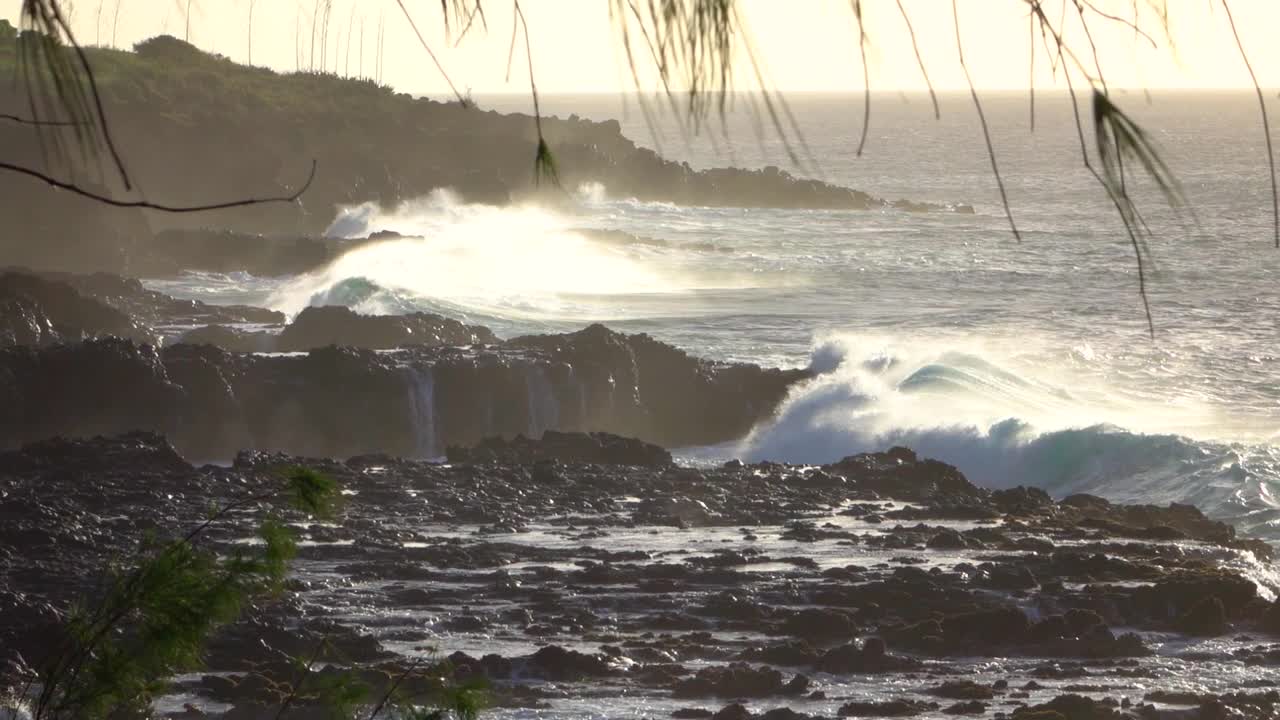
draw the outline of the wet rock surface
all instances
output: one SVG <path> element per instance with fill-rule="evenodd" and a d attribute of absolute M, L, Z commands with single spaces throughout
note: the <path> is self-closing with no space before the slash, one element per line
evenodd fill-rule
<path fill-rule="evenodd" d="M 419 312 L 401 315 L 365 315 L 357 313 L 344 306 L 306 307 L 290 322 L 278 330 L 249 330 L 221 325 L 210 325 L 187 332 L 176 340 L 179 344 L 210 345 L 234 352 L 302 352 L 328 346 L 340 346 L 371 349 L 388 349 L 419 346 L 466 346 L 501 342 L 487 327 L 469 325 L 439 315 Z"/>
<path fill-rule="evenodd" d="M 239 305 L 212 305 L 198 301 L 177 299 L 146 288 L 138 280 L 108 273 L 81 274 L 58 272 L 38 272 L 22 268 L 0 270 L 0 346 L 39 346 L 61 343 L 72 343 L 94 337 L 114 337 L 153 344 L 165 338 L 174 338 L 199 325 L 273 326 L 285 322 L 284 314 L 270 310 Z"/>
<path fill-rule="evenodd" d="M 102 560 L 131 546 L 147 530 L 173 535 L 200 521 L 206 508 L 252 492 L 280 464 L 305 462 L 335 477 L 348 493 L 343 518 L 332 525 L 291 517 L 304 539 L 287 595 L 222 632 L 211 649 L 206 676 L 182 682 L 181 691 L 241 717 L 271 717 L 298 673 L 287 657 L 306 654 L 322 636 L 337 646 L 330 662 L 351 667 L 375 687 L 387 687 L 413 657 L 428 655 L 438 671 L 489 679 L 497 717 L 535 709 L 544 716 L 608 715 L 639 706 L 651 717 L 817 717 L 1270 718 L 1276 710 L 1280 639 L 1270 634 L 1276 586 L 1268 546 L 1236 538 L 1232 530 L 1187 508 L 1036 499 L 1030 490 L 991 492 L 974 486 L 952 468 L 898 449 L 813 468 L 766 464 L 699 468 L 555 459 L 553 474 L 542 471 L 555 447 L 600 445 L 594 436 L 518 442 L 514 456 L 472 448 L 468 461 L 438 465 L 374 454 L 337 462 L 246 451 L 230 467 L 191 467 L 158 435 L 136 434 L 103 439 L 46 441 L 0 455 L 0 632 L 6 657 L 39 651 L 38 635 L 90 584 Z M 251 535 L 256 509 L 215 530 L 208 541 L 228 548 Z M 1187 614 L 1222 625 L 1218 635 L 1189 634 Z M 1134 539 L 1160 528 L 1178 528 L 1177 539 Z M 1034 586 L 991 582 L 1003 576 L 1034 577 Z M 965 541 L 940 547 L 932 539 L 951 532 Z M 957 507 L 986 517 L 954 520 Z"/>
<path fill-rule="evenodd" d="M 165 432 L 187 457 L 228 460 L 240 448 L 258 448 L 329 457 L 382 452 L 406 456 L 437 457 L 449 446 L 472 444 L 485 437 L 541 436 L 545 430 L 600 430 L 664 445 L 708 444 L 738 438 L 775 409 L 793 384 L 809 376 L 805 370 L 782 371 L 699 359 L 643 335 L 626 335 L 593 325 L 578 333 L 518 339 L 501 345 L 406 348 L 392 352 L 326 346 L 300 355 L 259 355 L 229 352 L 212 346 L 177 345 L 160 349 L 110 338 L 51 348 L 18 347 L 0 351 L 0 448 L 54 435 L 80 436 L 141 429 Z M 478 331 L 459 327 L 457 332 L 474 337 Z"/>
<path fill-rule="evenodd" d="M 16 271 L 0 271 L 0 347 L 27 346 L 44 346 L 63 343 L 71 343 L 94 337 L 113 336 L 141 342 L 154 342 L 154 332 L 125 313 L 93 298 L 83 296 L 71 284 Z"/>
<path fill-rule="evenodd" d="M 443 345 L 463 346 L 478 344 L 492 344 L 499 341 L 488 328 L 466 325 L 458 321 L 427 313 L 390 316 L 373 316 L 361 315 L 341 306 L 307 307 L 282 331 L 276 346 L 277 350 L 287 352 L 302 351 L 332 345 L 377 349 L 385 349 L 418 345 L 438 346 Z"/>

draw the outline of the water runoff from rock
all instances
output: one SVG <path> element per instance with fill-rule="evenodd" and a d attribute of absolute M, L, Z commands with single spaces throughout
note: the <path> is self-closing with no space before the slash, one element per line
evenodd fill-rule
<path fill-rule="evenodd" d="M 436 421 L 435 390 L 435 382 L 433 369 L 429 367 L 411 367 L 405 369 L 410 411 L 410 424 L 416 443 L 416 457 L 424 459 L 432 459 L 443 455 L 439 442 L 439 434 Z"/>

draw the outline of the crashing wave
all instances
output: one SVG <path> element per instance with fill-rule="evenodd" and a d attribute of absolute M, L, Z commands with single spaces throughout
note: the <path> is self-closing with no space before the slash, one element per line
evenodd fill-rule
<path fill-rule="evenodd" d="M 741 445 L 729 449 L 745 459 L 813 463 L 834 461 L 846 455 L 900 445 L 956 465 L 974 481 L 992 487 L 1034 484 L 1059 497 L 1082 491 L 1122 502 L 1190 503 L 1253 534 L 1280 540 L 1280 453 L 1270 444 L 1231 443 L 1200 439 L 1162 428 L 1205 425 L 1200 411 L 1188 411 L 1185 418 L 1154 398 L 1146 404 L 1070 376 L 1062 367 L 1044 373 L 1061 379 L 1062 385 L 1049 382 L 1020 367 L 1016 370 L 973 348 L 923 351 L 920 347 L 893 350 L 865 338 L 847 337 L 818 345 L 810 366 L 819 376 L 794 389 L 773 420 L 757 428 Z"/>

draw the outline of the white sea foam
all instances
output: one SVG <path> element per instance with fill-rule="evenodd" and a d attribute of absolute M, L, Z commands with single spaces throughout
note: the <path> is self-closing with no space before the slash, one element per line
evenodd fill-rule
<path fill-rule="evenodd" d="M 995 487 L 1032 483 L 1060 496 L 1083 491 L 1126 502 L 1189 502 L 1258 534 L 1280 539 L 1280 504 L 1275 500 L 1280 476 L 1280 454 L 1268 444 L 1192 440 L 1179 429 L 1204 427 L 1212 421 L 1213 410 L 1191 404 L 1175 407 L 1166 402 L 1142 401 L 1060 366 L 1031 368 L 978 343 L 962 347 L 844 335 L 817 345 L 811 368 L 822 373 L 793 390 L 773 420 L 756 428 L 742 444 L 718 449 L 747 459 L 812 463 L 833 461 L 850 454 L 900 445 L 954 464 L 976 482 Z"/>

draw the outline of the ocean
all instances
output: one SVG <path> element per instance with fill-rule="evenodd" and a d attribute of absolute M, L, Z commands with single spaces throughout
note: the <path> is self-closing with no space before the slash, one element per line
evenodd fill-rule
<path fill-rule="evenodd" d="M 685 463 L 708 463 L 731 458 L 816 463 L 899 444 L 956 465 L 977 483 L 994 487 L 1034 484 L 1061 496 L 1082 491 L 1125 502 L 1191 503 L 1249 533 L 1280 542 L 1280 351 L 1278 347 L 1280 252 L 1274 246 L 1263 129 L 1252 93 L 1163 92 L 1118 94 L 1119 104 L 1148 129 L 1183 189 L 1188 205 L 1173 212 L 1144 178 L 1130 181 L 1152 236 L 1147 279 L 1155 336 L 1148 335 L 1132 248 L 1116 213 L 1083 164 L 1070 102 L 1064 94 L 1038 93 L 1033 132 L 1026 93 L 985 93 L 982 98 L 1021 242 L 1010 232 L 969 95 L 940 95 L 941 119 L 935 119 L 927 95 L 875 94 L 865 153 L 856 155 L 862 115 L 861 95 L 792 95 L 787 98 L 803 141 L 791 139 L 808 175 L 891 199 L 973 204 L 975 214 L 688 208 L 612 196 L 604 185 L 565 188 L 575 202 L 559 208 L 466 206 L 444 189 L 394 210 L 342 208 L 330 233 L 354 237 L 385 229 L 421 236 L 355 250 L 319 273 L 283 280 L 200 274 L 148 284 L 177 296 L 265 305 L 293 313 L 310 304 L 345 304 L 365 312 L 432 311 L 491 326 L 500 336 L 576 329 L 595 321 L 625 332 L 644 332 L 701 356 L 823 371 L 815 380 L 796 388 L 775 417 L 736 444 L 676 451 Z M 544 113 L 620 120 L 625 135 L 696 167 L 790 165 L 778 134 L 741 100 L 709 131 L 690 138 L 669 115 L 648 123 L 635 98 L 593 95 L 542 97 Z M 481 107 L 529 113 L 528 96 L 480 97 Z M 583 229 L 623 231 L 635 237 L 581 233 Z"/>

